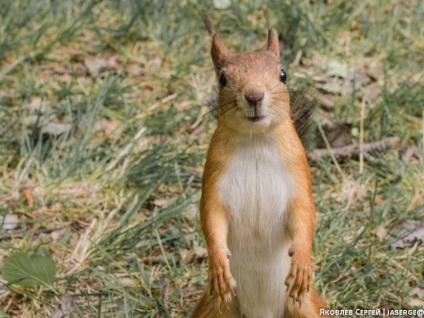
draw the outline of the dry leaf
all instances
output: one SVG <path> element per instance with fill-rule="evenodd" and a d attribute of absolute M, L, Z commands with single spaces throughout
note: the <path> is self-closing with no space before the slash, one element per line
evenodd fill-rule
<path fill-rule="evenodd" d="M 36 98 L 32 98 L 30 102 L 28 103 L 27 107 L 26 107 L 28 111 L 33 112 L 37 112 L 42 110 L 43 102 L 41 98 L 39 97 L 34 97 Z"/>
<path fill-rule="evenodd" d="M 379 63 L 380 62 L 374 61 L 368 65 L 367 70 L 367 75 L 371 78 L 376 81 L 383 75 L 383 69 Z"/>
<path fill-rule="evenodd" d="M 116 57 L 104 58 L 106 57 L 89 57 L 84 60 L 84 63 L 88 70 L 91 75 L 94 76 L 105 70 L 113 70 L 118 71 L 121 67 L 118 62 Z"/>
<path fill-rule="evenodd" d="M 423 307 L 424 305 L 424 289 L 422 289 L 418 287 L 415 287 L 411 290 L 414 295 L 418 296 L 418 298 L 414 298 L 409 301 L 409 305 L 413 307 Z M 421 299 L 418 299 L 419 298 Z"/>
<path fill-rule="evenodd" d="M 186 209 L 185 210 L 185 215 L 186 215 L 190 218 L 196 218 L 199 213 L 199 208 L 197 204 L 192 204 Z"/>
<path fill-rule="evenodd" d="M 213 3 L 214 8 L 218 10 L 223 10 L 229 8 L 231 5 L 231 1 L 229 0 L 214 0 Z"/>
<path fill-rule="evenodd" d="M 9 214 L 4 217 L 0 216 L 0 228 L 3 230 L 12 230 L 16 228 L 18 224 L 18 216 L 15 214 Z"/>
<path fill-rule="evenodd" d="M 418 288 L 420 287 L 416 287 L 412 289 L 413 294 L 417 295 L 422 298 L 424 298 L 424 289 Z"/>
<path fill-rule="evenodd" d="M 388 230 L 382 227 L 377 227 L 375 231 L 374 232 L 376 236 L 380 239 L 384 239 L 387 235 L 388 234 Z"/>
<path fill-rule="evenodd" d="M 318 84 L 316 85 L 317 87 L 318 88 L 325 92 L 335 94 L 340 94 L 344 92 L 344 88 L 342 84 L 337 81 L 332 81 L 324 84 L 318 85 Z"/>
<path fill-rule="evenodd" d="M 43 134 L 47 134 L 53 136 L 58 136 L 64 133 L 69 131 L 73 127 L 69 124 L 65 123 L 59 123 L 51 122 L 49 123 L 43 127 L 42 127 L 41 131 Z"/>
<path fill-rule="evenodd" d="M 322 127 L 326 134 L 328 140 L 330 144 L 333 148 L 341 147 L 352 144 L 352 138 L 351 131 L 352 123 L 338 123 L 330 119 L 322 119 Z"/>
<path fill-rule="evenodd" d="M 328 63 L 326 74 L 327 76 L 332 77 L 336 77 L 347 78 L 348 76 L 348 69 L 347 65 L 341 63 L 335 60 L 330 60 Z"/>
<path fill-rule="evenodd" d="M 411 299 L 408 303 L 410 306 L 415 307 L 423 307 L 424 305 L 424 301 L 419 299 Z"/>
<path fill-rule="evenodd" d="M 166 208 L 170 206 L 172 204 L 173 200 L 170 198 L 167 197 L 163 198 L 154 199 L 152 203 L 157 206 L 162 208 Z"/>
<path fill-rule="evenodd" d="M 371 100 L 373 100 L 379 97 L 381 93 L 380 87 L 378 83 L 374 82 L 368 85 L 363 88 L 366 97 L 367 97 Z"/>
<path fill-rule="evenodd" d="M 333 96 L 329 95 L 325 95 L 319 94 L 317 96 L 318 101 L 323 105 L 330 108 L 334 107 L 335 102 L 334 104 Z"/>
<path fill-rule="evenodd" d="M 120 125 L 120 122 L 116 121 L 111 121 L 106 119 L 102 119 L 100 120 L 95 122 L 93 130 L 95 132 L 100 131 L 104 131 L 106 135 L 108 135 L 118 128 L 117 127 Z"/>
<path fill-rule="evenodd" d="M 139 64 L 131 63 L 128 67 L 127 72 L 132 75 L 144 76 L 146 74 L 144 70 Z"/>
<path fill-rule="evenodd" d="M 348 69 L 348 77 L 354 84 L 355 82 L 355 86 L 359 86 L 357 85 L 363 86 L 369 83 L 370 83 L 371 79 L 370 78 L 367 74 L 365 68 L 362 66 L 356 66 Z"/>
<path fill-rule="evenodd" d="M 207 251 L 205 248 L 201 247 L 197 247 L 190 250 L 182 249 L 180 252 L 182 258 L 186 264 L 199 264 L 203 262 L 206 259 L 207 255 Z"/>
<path fill-rule="evenodd" d="M 412 307 L 423 307 L 424 305 L 424 289 L 417 287 L 415 287 L 411 290 L 414 295 L 415 295 L 419 297 L 414 298 L 409 301 L 409 305 Z"/>
<path fill-rule="evenodd" d="M 29 188 L 24 190 L 23 191 L 23 196 L 29 207 L 33 207 L 34 203 L 34 200 L 32 194 L 33 189 Z"/>
<path fill-rule="evenodd" d="M 55 241 L 59 239 L 65 235 L 66 231 L 66 229 L 65 228 L 61 228 L 55 231 L 52 231 L 50 235 L 53 241 Z"/>
<path fill-rule="evenodd" d="M 390 245 L 396 248 L 402 249 L 406 247 L 413 247 L 416 243 L 421 244 L 424 240 L 424 221 L 405 220 L 394 228 L 393 228 L 390 235 L 398 239 L 395 242 Z"/>
<path fill-rule="evenodd" d="M 61 299 L 59 304 L 58 304 L 57 308 L 52 317 L 53 318 L 64 318 L 69 316 L 67 315 L 75 311 L 75 307 L 72 296 L 68 294 L 65 294 Z"/>

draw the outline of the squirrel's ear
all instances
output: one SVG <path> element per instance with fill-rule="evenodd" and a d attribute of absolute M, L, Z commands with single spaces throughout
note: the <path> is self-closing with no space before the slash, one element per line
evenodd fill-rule
<path fill-rule="evenodd" d="M 279 57 L 280 55 L 279 43 L 278 39 L 278 35 L 276 31 L 272 29 L 269 29 L 268 34 L 268 45 L 267 50 L 274 53 L 275 55 Z"/>
<path fill-rule="evenodd" d="M 212 39 L 211 54 L 214 65 L 217 72 L 219 72 L 223 66 L 224 61 L 229 52 L 225 45 L 217 35 L 214 35 Z"/>
<path fill-rule="evenodd" d="M 229 51 L 221 40 L 216 34 L 216 33 L 212 24 L 206 15 L 203 16 L 203 17 L 206 28 L 209 34 L 212 38 L 211 54 L 214 65 L 217 72 L 218 74 L 223 65 L 225 58 L 229 53 Z"/>

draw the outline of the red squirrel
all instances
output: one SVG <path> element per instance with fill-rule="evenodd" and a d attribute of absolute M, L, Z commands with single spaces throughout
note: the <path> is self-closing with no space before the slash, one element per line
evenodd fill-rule
<path fill-rule="evenodd" d="M 203 176 L 200 215 L 201 228 L 206 240 L 209 260 L 209 287 L 192 314 L 193 318 L 234 317 L 255 318 L 320 317 L 319 312 L 325 305 L 311 284 L 312 271 L 311 264 L 312 241 L 315 224 L 315 207 L 312 194 L 310 173 L 305 152 L 290 116 L 290 103 L 286 80 L 287 75 L 280 63 L 280 52 L 277 33 L 271 28 L 268 33 L 268 45 L 266 51 L 235 53 L 230 52 L 217 35 L 210 21 L 205 17 L 205 23 L 212 40 L 211 54 L 219 88 L 218 105 L 218 122 L 209 147 Z"/>

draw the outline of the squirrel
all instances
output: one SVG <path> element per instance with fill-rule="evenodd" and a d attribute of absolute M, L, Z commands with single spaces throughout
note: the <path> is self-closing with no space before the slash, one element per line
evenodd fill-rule
<path fill-rule="evenodd" d="M 234 53 L 230 52 L 218 36 L 208 18 L 204 17 L 207 30 L 212 39 L 211 54 L 219 87 L 218 106 L 218 122 L 208 150 L 202 182 L 202 193 L 200 203 L 200 225 L 206 240 L 209 261 L 208 288 L 192 314 L 192 318 L 236 317 L 255 318 L 320 317 L 320 309 L 327 308 L 311 284 L 312 273 L 311 260 L 312 241 L 315 224 L 315 207 L 312 193 L 310 172 L 305 152 L 290 115 L 290 100 L 286 84 L 287 75 L 280 63 L 280 50 L 277 32 L 270 27 L 268 34 L 268 43 L 266 51 Z"/>

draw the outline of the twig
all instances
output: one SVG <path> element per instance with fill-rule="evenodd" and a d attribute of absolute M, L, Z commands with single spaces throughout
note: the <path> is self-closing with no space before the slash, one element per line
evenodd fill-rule
<path fill-rule="evenodd" d="M 363 98 L 362 101 L 361 106 L 360 117 L 359 146 L 359 172 L 360 176 L 363 172 L 364 162 L 364 128 L 365 108 L 365 98 Z"/>
<path fill-rule="evenodd" d="M 334 154 L 334 150 L 332 149 L 330 144 L 319 120 L 317 120 L 318 127 L 321 135 L 326 145 L 326 149 L 323 149 L 326 151 L 336 167 L 342 178 L 343 180 L 345 177 L 345 176 L 341 168 L 336 159 L 336 155 Z"/>
<path fill-rule="evenodd" d="M 12 231 L 2 234 L 0 234 L 0 241 L 3 240 L 15 238 L 21 238 L 25 236 L 24 235 L 31 231 L 27 229 L 19 229 L 21 230 L 16 230 Z M 55 226 L 47 228 L 41 228 L 37 230 L 32 234 L 34 235 L 38 235 L 44 233 L 51 233 L 55 231 L 60 230 L 64 227 L 60 225 L 61 226 Z"/>
<path fill-rule="evenodd" d="M 169 253 L 167 253 L 165 259 L 163 255 L 157 255 L 147 256 L 140 258 L 140 262 L 144 264 L 149 264 L 149 263 L 153 264 L 157 264 L 166 263 L 167 260 L 173 256 Z"/>
<path fill-rule="evenodd" d="M 331 151 L 328 149 L 316 149 L 308 153 L 308 157 L 314 160 L 322 158 L 331 157 L 333 153 L 335 157 L 339 159 L 349 157 L 353 157 L 357 158 L 360 154 L 360 146 L 355 144 L 345 146 L 336 148 L 332 148 Z M 363 150 L 364 154 L 373 151 L 382 151 L 391 146 L 395 144 L 399 141 L 399 137 L 391 137 L 384 140 L 375 142 L 367 143 L 363 143 Z"/>

